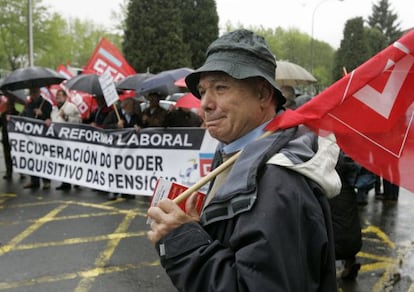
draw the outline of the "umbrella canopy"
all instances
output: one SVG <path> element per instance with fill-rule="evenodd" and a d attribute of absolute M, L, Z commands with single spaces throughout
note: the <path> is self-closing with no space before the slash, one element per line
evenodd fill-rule
<path fill-rule="evenodd" d="M 1 90 L 14 90 L 48 86 L 52 84 L 58 84 L 67 79 L 65 77 L 54 70 L 48 68 L 42 67 L 38 67 L 35 66 L 31 67 L 21 68 L 12 72 L 5 78 L 0 87 Z"/>
<path fill-rule="evenodd" d="M 178 99 L 175 105 L 176 107 L 187 108 L 200 108 L 201 102 L 200 100 L 191 93 L 187 93 Z"/>
<path fill-rule="evenodd" d="M 75 90 L 84 92 L 96 96 L 103 96 L 103 92 L 99 81 L 99 76 L 96 74 L 81 74 L 74 77 L 67 81 L 65 85 L 66 88 L 70 90 Z"/>
<path fill-rule="evenodd" d="M 128 76 L 120 81 L 116 84 L 116 88 L 122 90 L 133 90 L 137 91 L 140 90 L 143 81 L 155 75 L 151 73 L 137 73 L 139 74 L 135 74 Z"/>
<path fill-rule="evenodd" d="M 157 92 L 163 95 L 168 95 L 179 92 L 180 90 L 174 83 L 179 79 L 185 77 L 189 74 L 195 70 L 188 68 L 180 68 L 161 72 L 147 79 L 143 82 L 139 91 L 137 92 L 140 94 L 146 94 L 152 92 Z"/>
<path fill-rule="evenodd" d="M 296 64 L 286 61 L 277 61 L 276 76 L 276 82 L 278 86 L 289 85 L 287 86 L 292 86 L 305 85 L 317 82 L 316 78 L 304 68 Z"/>

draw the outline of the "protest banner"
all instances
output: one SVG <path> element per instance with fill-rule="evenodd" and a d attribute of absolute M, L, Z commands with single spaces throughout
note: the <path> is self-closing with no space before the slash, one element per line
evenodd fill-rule
<path fill-rule="evenodd" d="M 136 195 L 152 195 L 158 178 L 162 177 L 166 180 L 188 186 L 192 185 L 203 175 L 207 174 L 217 143 L 204 128 L 153 128 L 143 129 L 138 132 L 134 129 L 105 130 L 82 124 L 54 123 L 49 127 L 42 121 L 18 116 L 11 116 L 8 127 L 14 172 L 38 176 L 104 191 Z"/>

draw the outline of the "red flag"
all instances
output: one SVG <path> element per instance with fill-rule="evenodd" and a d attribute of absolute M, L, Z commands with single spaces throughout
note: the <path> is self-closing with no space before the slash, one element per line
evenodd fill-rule
<path fill-rule="evenodd" d="M 136 73 L 134 69 L 130 66 L 124 58 L 121 53 L 110 41 L 103 37 L 98 45 L 95 50 L 94 53 L 84 68 L 83 73 L 94 73 L 100 76 L 109 68 L 111 75 L 115 82 L 119 81 L 125 78 L 125 77 Z"/>
<path fill-rule="evenodd" d="M 311 100 L 294 111 L 289 110 L 273 120 L 266 129 L 273 131 L 298 125 L 305 124 L 320 134 L 334 132 L 341 149 L 359 163 L 371 171 L 384 178 L 409 190 L 414 192 L 414 128 L 412 124 L 414 113 L 414 31 L 411 31 L 394 43 L 322 92 Z"/>
<path fill-rule="evenodd" d="M 73 73 L 66 67 L 62 64 L 61 64 L 57 67 L 56 71 L 68 79 L 68 80 L 72 78 L 73 77 L 74 77 Z"/>

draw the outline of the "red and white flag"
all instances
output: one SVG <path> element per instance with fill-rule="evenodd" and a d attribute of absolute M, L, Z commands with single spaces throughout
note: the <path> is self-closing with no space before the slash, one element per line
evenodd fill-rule
<path fill-rule="evenodd" d="M 111 43 L 110 41 L 103 37 L 100 42 L 97 46 L 93 54 L 84 68 L 83 73 L 88 74 L 90 73 L 99 75 L 100 76 L 108 69 L 115 83 L 121 80 L 128 76 L 136 73 L 134 69 L 130 66 L 116 46 Z"/>
<path fill-rule="evenodd" d="M 413 125 L 414 107 L 414 32 L 413 30 L 385 49 L 303 105 L 296 110 L 288 110 L 270 123 L 266 129 L 273 131 L 303 124 L 308 126 L 321 135 L 333 132 L 341 149 L 356 161 L 374 173 L 409 190 L 414 192 L 414 129 Z"/>

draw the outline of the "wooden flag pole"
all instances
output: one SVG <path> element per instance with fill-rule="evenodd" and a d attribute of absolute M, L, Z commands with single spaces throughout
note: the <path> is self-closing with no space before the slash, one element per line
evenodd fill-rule
<path fill-rule="evenodd" d="M 39 107 L 39 110 L 41 110 L 41 108 L 42 108 L 45 101 L 45 100 L 42 96 L 42 101 Z M 36 113 L 35 118 L 38 118 L 38 114 L 37 115 Z"/>
<path fill-rule="evenodd" d="M 118 109 L 115 104 L 112 104 L 113 107 L 117 117 L 118 121 L 121 121 L 121 119 Z"/>
<path fill-rule="evenodd" d="M 216 176 L 235 163 L 236 160 L 238 159 L 242 152 L 242 150 L 241 150 L 235 154 L 212 171 L 208 174 L 200 179 L 200 180 L 178 196 L 173 200 L 176 204 L 178 204 L 188 198 L 192 193 L 197 191 L 207 183 L 214 179 Z M 259 137 L 258 140 L 266 137 L 275 132 L 271 131 L 267 131 Z"/>

